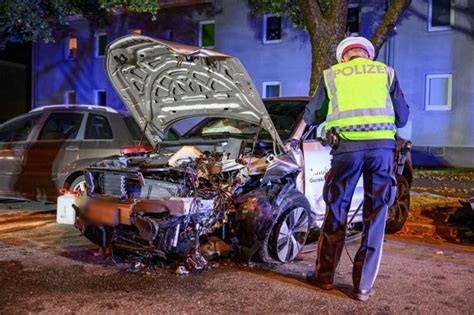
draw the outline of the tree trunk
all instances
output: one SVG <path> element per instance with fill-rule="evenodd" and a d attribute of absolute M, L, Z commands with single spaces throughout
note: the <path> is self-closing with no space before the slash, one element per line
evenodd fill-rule
<path fill-rule="evenodd" d="M 323 71 L 325 69 L 336 63 L 335 52 L 334 46 L 336 47 L 338 39 L 328 33 L 324 33 L 320 32 L 320 33 L 314 35 L 310 35 L 311 49 L 311 56 L 312 62 L 311 67 L 311 75 L 310 82 L 309 95 L 312 96 L 316 91 L 320 82 L 320 78 L 322 77 Z"/>
<path fill-rule="evenodd" d="M 392 4 L 391 4 L 386 12 L 382 21 L 374 34 L 371 39 L 375 49 L 375 55 L 377 56 L 380 49 L 383 44 L 386 40 L 388 33 L 393 30 L 397 23 L 400 19 L 405 11 L 409 6 L 411 4 L 411 0 L 393 0 Z"/>
<path fill-rule="evenodd" d="M 346 26 L 348 0 L 333 0 L 327 16 L 323 16 L 318 1 L 310 0 L 298 0 L 298 4 L 309 35 L 311 46 L 311 60 L 312 58 L 309 95 L 313 95 L 317 89 L 324 69 L 336 63 L 336 58 L 335 53 L 337 45 L 344 37 Z"/>

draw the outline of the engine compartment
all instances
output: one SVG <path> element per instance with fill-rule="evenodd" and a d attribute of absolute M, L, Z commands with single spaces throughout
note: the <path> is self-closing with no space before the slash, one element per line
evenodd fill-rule
<path fill-rule="evenodd" d="M 204 268 L 210 255 L 202 252 L 202 248 L 216 248 L 208 243 L 210 238 L 224 242 L 237 253 L 245 252 L 242 248 L 249 248 L 259 241 L 242 234 L 266 234 L 256 230 L 260 228 L 254 221 L 266 220 L 265 230 L 269 230 L 278 214 L 277 207 L 272 207 L 280 190 L 294 188 L 294 179 L 300 168 L 292 153 L 277 157 L 248 140 L 232 138 L 225 140 L 207 141 L 203 144 L 189 145 L 163 144 L 159 150 L 143 153 L 133 153 L 109 158 L 96 163 L 86 170 L 88 195 L 84 204 L 77 212 L 77 226 L 85 236 L 112 255 L 142 261 L 173 260 L 179 262 L 189 270 L 200 270 Z M 266 198 L 264 207 L 256 201 L 262 197 Z M 254 253 L 250 253 L 243 259 L 250 260 Z M 250 224 L 252 232 L 244 228 Z M 213 147 L 213 152 L 202 150 Z"/>

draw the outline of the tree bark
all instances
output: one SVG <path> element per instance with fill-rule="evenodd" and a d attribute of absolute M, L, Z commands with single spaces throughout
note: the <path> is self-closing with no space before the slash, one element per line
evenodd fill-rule
<path fill-rule="evenodd" d="M 308 31 L 311 45 L 311 60 L 312 58 L 309 95 L 313 95 L 317 89 L 324 69 L 336 63 L 335 52 L 337 45 L 344 37 L 346 25 L 348 0 L 333 0 L 330 12 L 327 17 L 323 17 L 318 1 L 312 0 L 298 0 L 298 4 L 304 21 Z"/>
<path fill-rule="evenodd" d="M 391 4 L 386 12 L 382 21 L 374 34 L 371 39 L 372 44 L 374 45 L 375 51 L 375 55 L 377 56 L 380 49 L 383 44 L 386 40 L 388 33 L 393 30 L 405 11 L 409 6 L 411 4 L 411 0 L 393 0 L 392 4 Z"/>

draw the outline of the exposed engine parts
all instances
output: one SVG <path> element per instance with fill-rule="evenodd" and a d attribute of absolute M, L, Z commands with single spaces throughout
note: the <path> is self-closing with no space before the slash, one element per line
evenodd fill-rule
<path fill-rule="evenodd" d="M 130 259 L 138 266 L 155 264 L 159 261 L 174 261 L 179 264 L 180 274 L 204 269 L 208 260 L 216 256 L 233 254 L 247 261 L 254 258 L 261 243 L 268 240 L 267 235 L 278 213 L 278 195 L 295 188 L 294 179 L 300 169 L 291 157 L 262 159 L 254 158 L 230 159 L 226 152 L 201 153 L 196 147 L 185 146 L 173 154 L 148 153 L 123 156 L 94 165 L 86 172 L 89 190 L 87 201 L 78 211 L 77 225 L 85 236 L 116 257 Z"/>

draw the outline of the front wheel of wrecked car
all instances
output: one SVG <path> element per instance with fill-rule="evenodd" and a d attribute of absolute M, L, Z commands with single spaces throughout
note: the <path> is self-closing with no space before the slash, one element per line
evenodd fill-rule
<path fill-rule="evenodd" d="M 393 233 L 400 231 L 405 223 L 407 221 L 410 207 L 410 190 L 408 182 L 406 178 L 402 176 L 397 176 L 397 188 L 396 197 L 394 203 L 388 210 L 386 224 L 386 232 Z"/>
<path fill-rule="evenodd" d="M 86 183 L 85 176 L 83 175 L 79 175 L 70 185 L 70 190 L 75 191 L 85 192 L 86 188 Z"/>
<path fill-rule="evenodd" d="M 280 207 L 282 208 L 281 214 L 267 237 L 261 249 L 261 257 L 270 257 L 277 261 L 285 263 L 294 260 L 302 250 L 305 244 L 310 231 L 311 221 L 311 217 L 310 206 L 305 196 L 299 193 L 296 197 L 285 198 L 286 202 L 284 201 Z M 262 255 L 262 252 L 267 255 Z"/>

